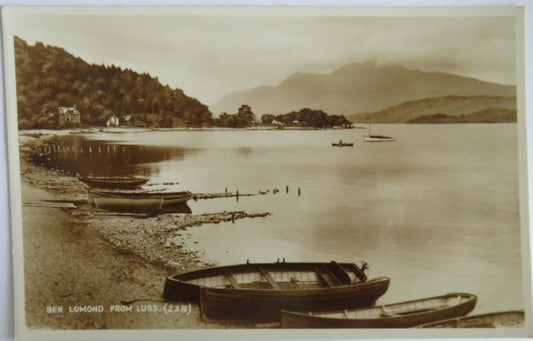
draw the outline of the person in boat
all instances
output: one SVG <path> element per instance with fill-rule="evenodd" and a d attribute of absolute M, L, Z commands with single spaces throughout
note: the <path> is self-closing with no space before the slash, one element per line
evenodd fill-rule
<path fill-rule="evenodd" d="M 342 144 L 342 139 L 338 141 L 340 142 L 338 143 L 340 147 Z"/>

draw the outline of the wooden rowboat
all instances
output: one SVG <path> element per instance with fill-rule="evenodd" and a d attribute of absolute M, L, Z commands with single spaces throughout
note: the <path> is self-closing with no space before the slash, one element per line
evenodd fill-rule
<path fill-rule="evenodd" d="M 363 270 L 352 263 L 292 263 L 278 262 L 276 263 L 250 263 L 205 269 L 167 277 L 163 297 L 168 300 L 179 300 L 184 301 L 199 300 L 202 319 L 206 321 L 233 322 L 279 322 L 281 309 L 296 310 L 312 310 L 338 307 L 371 306 L 388 289 L 390 278 L 380 278 L 368 280 Z"/>
<path fill-rule="evenodd" d="M 130 199 L 132 198 L 109 197 L 95 197 L 94 202 L 97 208 L 110 211 L 117 212 L 140 213 L 149 213 L 154 214 L 159 212 L 162 208 L 163 202 L 163 198 L 147 198 L 149 199 L 138 198 Z"/>
<path fill-rule="evenodd" d="M 146 183 L 149 179 L 145 177 L 77 177 L 80 181 L 92 187 L 101 188 L 106 188 L 127 189 L 134 188 Z"/>
<path fill-rule="evenodd" d="M 464 293 L 451 293 L 451 294 L 398 303 L 367 308 L 309 312 L 281 311 L 281 328 L 407 328 L 434 321 L 455 317 L 464 316 L 474 309 L 477 299 L 475 295 Z"/>
<path fill-rule="evenodd" d="M 167 206 L 185 203 L 193 197 L 192 193 L 188 191 L 168 192 L 143 192 L 121 191 L 110 191 L 88 190 L 88 203 L 93 205 L 95 197 L 106 198 L 115 198 L 138 199 L 156 199 L 163 198 L 163 206 Z"/>
<path fill-rule="evenodd" d="M 525 319 L 524 311 L 503 311 L 505 312 L 500 312 L 477 315 L 449 319 L 425 324 L 418 327 L 420 328 L 518 328 L 523 327 Z"/>

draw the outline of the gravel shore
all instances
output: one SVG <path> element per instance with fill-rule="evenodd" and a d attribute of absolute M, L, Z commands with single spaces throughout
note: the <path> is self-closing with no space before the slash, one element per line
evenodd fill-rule
<path fill-rule="evenodd" d="M 205 323 L 200 320 L 198 304 L 191 302 L 164 302 L 161 296 L 166 275 L 196 269 L 211 265 L 204 262 L 198 253 L 188 250 L 186 228 L 196 228 L 203 224 L 247 218 L 264 217 L 269 213 L 249 214 L 245 212 L 222 212 L 214 214 L 163 214 L 156 217 L 141 218 L 129 216 L 95 214 L 94 208 L 86 204 L 80 204 L 87 196 L 86 190 L 75 177 L 56 170 L 51 170 L 28 161 L 34 145 L 42 142 L 43 137 L 24 137 L 20 139 L 21 178 L 24 254 L 24 270 L 26 305 L 26 325 L 30 328 L 63 329 L 172 329 L 249 328 L 254 326 Z M 47 200 L 66 200 L 77 201 L 77 209 L 39 207 L 24 205 Z M 167 304 L 179 305 L 173 313 L 163 308 Z"/>

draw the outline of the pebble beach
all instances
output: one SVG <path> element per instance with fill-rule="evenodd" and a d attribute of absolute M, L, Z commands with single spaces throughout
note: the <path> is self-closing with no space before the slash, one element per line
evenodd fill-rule
<path fill-rule="evenodd" d="M 34 163 L 30 161 L 33 147 L 41 143 L 47 136 L 21 136 L 19 140 L 24 254 L 25 308 L 27 328 L 66 329 L 172 329 L 249 328 L 254 326 L 245 325 L 205 323 L 201 321 L 197 302 L 165 302 L 162 298 L 165 276 L 214 265 L 202 260 L 202 255 L 187 248 L 192 242 L 187 231 L 192 228 L 200 228 L 205 224 L 216 224 L 220 222 L 266 217 L 269 213 L 226 212 L 191 214 L 161 214 L 155 217 L 138 217 L 95 212 L 94 207 L 82 202 L 87 199 L 87 191 L 75 177 Z M 78 208 L 40 207 L 34 203 L 54 201 L 75 201 Z"/>

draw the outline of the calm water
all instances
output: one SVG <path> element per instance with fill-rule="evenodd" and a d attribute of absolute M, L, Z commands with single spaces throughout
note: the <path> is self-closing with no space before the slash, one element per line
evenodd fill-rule
<path fill-rule="evenodd" d="M 245 210 L 251 212 L 273 212 L 271 217 L 189 228 L 197 249 L 204 252 L 207 259 L 223 264 L 241 263 L 249 259 L 254 262 L 270 262 L 282 257 L 289 261 L 322 261 L 369 262 L 370 277 L 385 276 L 392 278 L 390 289 L 378 302 L 385 303 L 460 291 L 478 294 L 477 313 L 508 309 L 522 309 L 522 294 L 516 124 L 472 125 L 373 125 L 373 133 L 394 136 L 398 141 L 390 143 L 366 143 L 361 140 L 367 129 L 311 131 L 176 131 L 109 133 L 66 138 L 60 141 L 85 150 L 55 161 L 60 167 L 84 174 L 150 174 L 152 183 L 179 182 L 173 189 L 185 189 L 194 192 L 221 192 L 225 190 L 252 193 L 269 189 L 271 193 L 261 196 L 194 201 L 188 203 L 194 213 Z M 353 148 L 331 148 L 331 143 L 341 140 L 355 143 Z M 280 193 L 271 194 L 275 187 Z"/>

